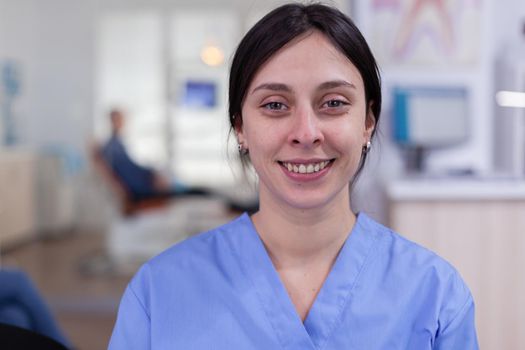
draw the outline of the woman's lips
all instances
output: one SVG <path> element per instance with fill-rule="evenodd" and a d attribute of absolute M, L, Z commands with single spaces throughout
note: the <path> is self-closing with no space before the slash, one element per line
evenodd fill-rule
<path fill-rule="evenodd" d="M 302 163 L 292 162 L 280 162 L 288 171 L 296 173 L 305 174 L 310 174 L 316 172 L 318 172 L 323 169 L 330 164 L 331 160 L 326 160 L 322 161 L 315 161 Z"/>
<path fill-rule="evenodd" d="M 287 175 L 294 179 L 309 180 L 313 180 L 318 178 L 326 173 L 334 161 L 336 159 L 331 159 L 329 160 L 320 160 L 298 161 L 279 161 L 279 163 Z"/>

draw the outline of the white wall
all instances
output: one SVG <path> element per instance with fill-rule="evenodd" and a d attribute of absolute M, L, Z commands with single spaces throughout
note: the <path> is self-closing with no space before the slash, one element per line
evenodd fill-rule
<path fill-rule="evenodd" d="M 64 0 L 40 1 L 17 1 L 1 0 L 0 5 L 0 59 L 10 58 L 20 62 L 22 70 L 22 94 L 16 102 L 19 129 L 19 138 L 22 145 L 37 148 L 52 144 L 63 144 L 78 149 L 83 149 L 85 137 L 91 131 L 93 44 L 93 14 L 91 2 L 72 2 Z"/>
<path fill-rule="evenodd" d="M 22 88 L 23 98 L 18 98 L 14 101 L 13 112 L 24 119 L 16 121 L 22 123 L 26 129 L 28 110 L 30 106 L 28 100 L 33 94 L 32 84 L 28 82 L 28 77 L 33 77 L 34 67 L 34 60 L 30 58 L 35 56 L 35 50 L 34 48 L 36 40 L 32 28 L 37 19 L 36 10 L 34 4 L 30 2 L 12 2 L 5 0 L 0 1 L 0 60 L 16 60 L 21 65 L 23 72 L 22 78 L 23 82 Z"/>
<path fill-rule="evenodd" d="M 179 0 L 175 1 L 163 0 L 85 0 L 79 1 L 57 0 L 24 0 L 20 1 L 0 0 L 0 59 L 11 58 L 21 63 L 23 71 L 23 94 L 17 102 L 16 111 L 18 115 L 19 137 L 22 144 L 31 147 L 39 147 L 51 144 L 64 144 L 79 150 L 83 149 L 93 130 L 93 100 L 96 22 L 102 12 L 119 10 L 206 7 L 222 8 L 227 7 L 238 10 L 244 15 L 283 2 L 282 0 L 264 1 L 230 0 L 219 1 L 209 0 Z M 347 2 L 343 0 L 332 1 L 344 7 Z"/>
<path fill-rule="evenodd" d="M 525 1 L 515 0 L 492 0 L 491 3 L 496 3 L 493 7 L 493 15 L 494 41 L 495 43 L 494 48 L 496 54 L 507 44 L 520 41 L 525 45 L 525 37 L 521 33 L 522 29 L 525 24 Z"/>

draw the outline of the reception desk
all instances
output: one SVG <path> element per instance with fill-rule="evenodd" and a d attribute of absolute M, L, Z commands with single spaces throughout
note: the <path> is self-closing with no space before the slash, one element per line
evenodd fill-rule
<path fill-rule="evenodd" d="M 525 181 L 460 179 L 415 179 L 394 181 L 385 186 L 388 205 L 388 225 L 406 237 L 434 251 L 454 265 L 459 271 L 471 289 L 476 305 L 476 319 L 480 348 L 487 350 L 512 349 L 522 348 L 525 343 L 525 253 Z"/>

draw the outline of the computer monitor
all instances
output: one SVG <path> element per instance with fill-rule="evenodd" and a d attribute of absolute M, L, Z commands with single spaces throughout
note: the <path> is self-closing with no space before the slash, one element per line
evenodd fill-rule
<path fill-rule="evenodd" d="M 198 81 L 190 80 L 186 81 L 182 104 L 187 107 L 193 108 L 212 109 L 216 107 L 217 103 L 217 87 L 215 82 L 211 81 Z"/>
<path fill-rule="evenodd" d="M 394 87 L 393 92 L 393 137 L 395 142 L 400 145 L 404 152 L 407 169 L 412 172 L 424 172 L 425 155 L 428 150 L 456 145 L 467 140 L 469 136 L 467 89 L 460 87 L 445 88 L 441 87 Z"/>

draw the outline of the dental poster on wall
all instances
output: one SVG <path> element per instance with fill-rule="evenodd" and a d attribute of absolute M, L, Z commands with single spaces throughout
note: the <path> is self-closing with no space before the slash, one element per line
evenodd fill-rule
<path fill-rule="evenodd" d="M 378 60 L 381 65 L 412 66 L 470 66 L 478 62 L 481 41 L 483 0 L 372 0 L 371 5 L 371 40 L 374 51 Z"/>

